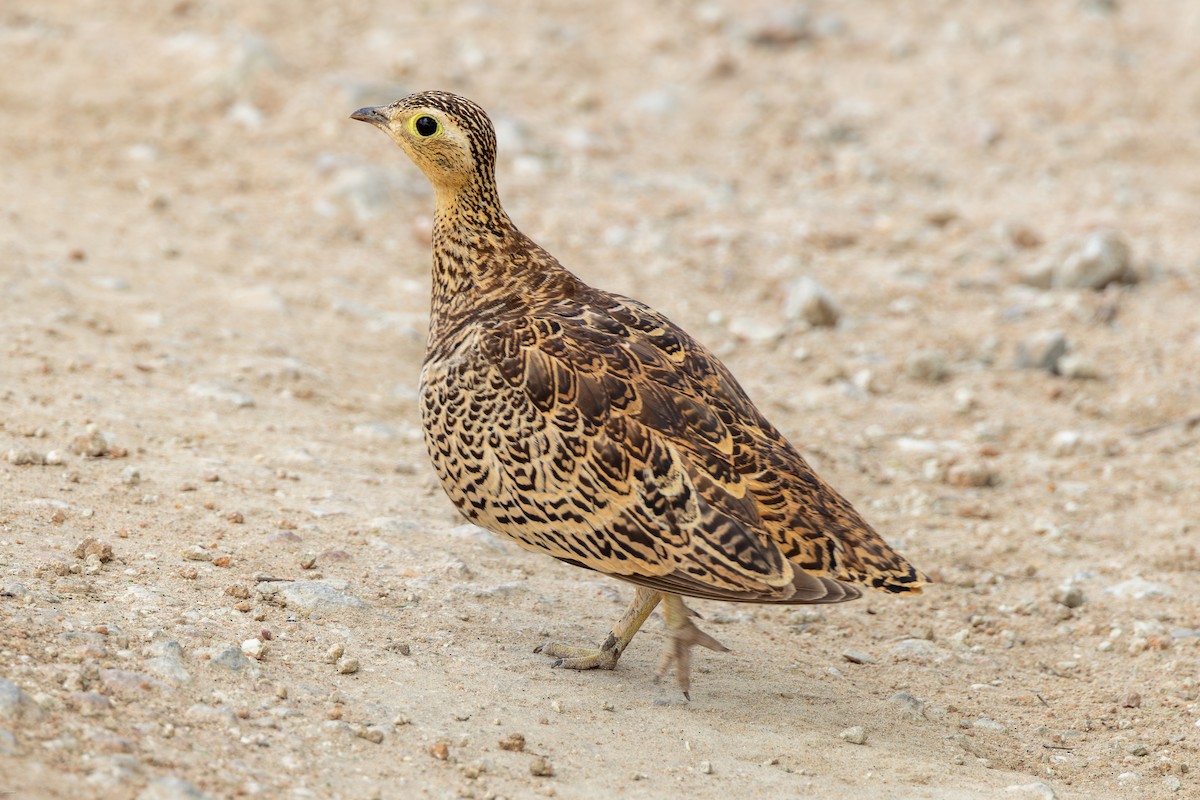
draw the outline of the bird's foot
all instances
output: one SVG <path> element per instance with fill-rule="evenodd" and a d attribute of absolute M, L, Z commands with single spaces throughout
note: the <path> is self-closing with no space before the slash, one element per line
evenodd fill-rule
<path fill-rule="evenodd" d="M 622 654 L 643 623 L 660 601 L 660 593 L 640 586 L 633 599 L 604 641 L 599 647 L 580 647 L 557 643 L 550 643 L 539 646 L 533 651 L 555 658 L 552 667 L 581 670 L 596 669 L 613 669 Z"/>
<path fill-rule="evenodd" d="M 717 652 L 726 652 L 730 650 L 710 635 L 699 629 L 691 620 L 695 613 L 686 607 L 678 597 L 672 597 L 666 605 L 666 619 L 671 638 L 664 649 L 659 665 L 656 682 L 660 680 L 674 667 L 678 684 L 686 699 L 690 701 L 690 649 L 694 646 L 699 645 Z"/>
<path fill-rule="evenodd" d="M 538 646 L 534 651 L 555 659 L 550 667 L 580 670 L 599 669 L 613 670 L 621 654 L 616 637 L 612 633 L 600 647 L 583 647 L 554 642 Z"/>

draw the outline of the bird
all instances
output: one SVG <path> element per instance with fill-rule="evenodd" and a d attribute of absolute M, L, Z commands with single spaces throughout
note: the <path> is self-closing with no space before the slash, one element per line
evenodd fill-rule
<path fill-rule="evenodd" d="M 655 681 L 674 671 L 679 687 L 690 702 L 692 647 L 729 650 L 697 625 L 684 597 L 761 604 L 826 604 L 857 599 L 865 587 L 897 594 L 918 594 L 930 579 L 887 544 L 843 496 L 816 474 L 796 448 L 764 417 L 726 366 L 715 355 L 663 314 L 636 300 L 589 286 L 515 226 L 500 202 L 495 175 L 497 138 L 487 113 L 472 100 L 444 91 L 419 91 L 387 105 L 360 108 L 350 118 L 382 128 L 424 174 L 434 189 L 431 310 L 419 391 L 424 438 L 435 471 L 448 497 L 466 519 L 529 550 L 634 584 L 635 597 L 597 647 L 553 642 L 535 648 L 563 669 L 612 669 L 648 617 L 661 604 L 667 639 Z"/>

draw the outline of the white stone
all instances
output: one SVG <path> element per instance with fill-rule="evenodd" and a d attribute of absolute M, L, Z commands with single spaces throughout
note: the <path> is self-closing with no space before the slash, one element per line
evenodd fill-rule
<path fill-rule="evenodd" d="M 831 327 L 837 324 L 841 315 L 840 310 L 830 294 L 810 276 L 804 276 L 793 282 L 787 288 L 784 303 L 784 316 L 791 320 L 802 320 L 815 327 Z"/>

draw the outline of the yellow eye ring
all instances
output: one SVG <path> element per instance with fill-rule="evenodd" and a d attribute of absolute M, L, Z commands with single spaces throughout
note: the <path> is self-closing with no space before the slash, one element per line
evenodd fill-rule
<path fill-rule="evenodd" d="M 426 139 L 432 138 L 443 133 L 443 126 L 438 120 L 427 114 L 421 114 L 410 118 L 407 126 L 412 134 L 419 138 Z"/>

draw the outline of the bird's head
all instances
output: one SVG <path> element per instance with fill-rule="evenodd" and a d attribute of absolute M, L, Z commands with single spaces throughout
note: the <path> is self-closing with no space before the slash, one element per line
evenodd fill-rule
<path fill-rule="evenodd" d="M 457 95 L 438 91 L 426 91 L 407 96 L 389 105 L 362 108 L 352 114 L 351 118 L 373 124 L 385 131 L 424 173 L 438 192 L 456 193 L 471 185 L 488 191 L 493 188 L 496 142 L 493 127 L 485 112 L 473 102 Z"/>

